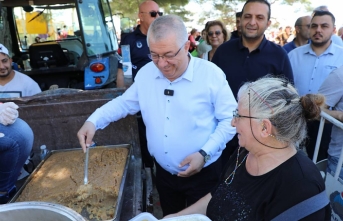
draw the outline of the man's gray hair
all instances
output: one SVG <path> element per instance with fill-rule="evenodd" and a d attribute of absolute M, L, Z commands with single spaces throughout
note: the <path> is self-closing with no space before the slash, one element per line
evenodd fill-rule
<path fill-rule="evenodd" d="M 178 16 L 174 15 L 168 15 L 164 16 L 161 16 L 154 20 L 150 26 L 147 33 L 148 45 L 149 47 L 149 40 L 151 39 L 154 41 L 160 41 L 164 39 L 168 36 L 171 35 L 175 35 L 176 39 L 175 39 L 180 47 L 188 40 L 188 35 L 187 30 L 182 19 Z"/>

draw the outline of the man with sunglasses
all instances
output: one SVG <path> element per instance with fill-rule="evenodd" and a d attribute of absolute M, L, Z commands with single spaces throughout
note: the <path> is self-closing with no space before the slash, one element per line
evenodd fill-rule
<path fill-rule="evenodd" d="M 127 35 L 121 40 L 121 45 L 130 45 L 130 51 L 132 67 L 132 78 L 134 79 L 138 71 L 146 64 L 152 60 L 147 56 L 150 52 L 147 43 L 146 37 L 150 24 L 158 17 L 163 15 L 163 13 L 159 11 L 159 7 L 157 3 L 153 1 L 149 0 L 140 4 L 139 9 L 138 16 L 141 24 L 137 26 L 134 32 Z M 140 145 L 142 154 L 143 164 L 146 167 L 153 167 L 153 160 L 150 155 L 147 149 L 146 132 L 144 123 L 140 114 L 140 112 L 137 116 L 139 131 Z M 121 62 L 118 64 L 117 81 L 117 87 L 120 88 L 125 87 L 124 80 L 124 75 Z"/>
<path fill-rule="evenodd" d="M 288 53 L 294 49 L 298 47 L 309 43 L 310 35 L 310 29 L 311 17 L 309 16 L 302 16 L 304 17 L 300 17 L 296 20 L 295 25 L 296 37 L 290 42 L 284 45 L 283 47 L 287 52 Z"/>
<path fill-rule="evenodd" d="M 139 69 L 152 60 L 148 58 L 147 54 L 149 54 L 149 48 L 147 44 L 146 37 L 150 24 L 157 18 L 163 15 L 163 13 L 159 11 L 159 5 L 154 1 L 148 0 L 141 3 L 139 7 L 138 17 L 139 19 L 139 25 L 135 29 L 135 31 L 131 33 L 124 36 L 121 40 L 120 45 L 130 45 L 130 51 L 132 67 L 132 78 L 134 79 Z M 125 87 L 124 82 L 124 75 L 121 62 L 119 63 L 117 77 L 117 87 Z"/>
<path fill-rule="evenodd" d="M 109 102 L 95 111 L 88 119 L 78 133 L 80 144 L 84 150 L 91 142 L 96 130 L 107 126 L 110 122 L 119 120 L 129 114 L 134 114 L 141 110 L 146 127 L 149 152 L 155 158 L 156 172 L 156 184 L 164 216 L 178 211 L 194 203 L 210 191 L 218 183 L 221 172 L 221 162 L 219 158 L 226 144 L 236 133 L 235 129 L 231 126 L 232 114 L 237 104 L 223 73 L 216 65 L 203 59 L 191 56 L 188 51 L 190 46 L 186 27 L 180 17 L 173 15 L 158 17 L 151 25 L 147 35 L 150 52 L 149 56 L 152 61 L 140 69 L 131 87 L 127 89 L 123 95 Z"/>

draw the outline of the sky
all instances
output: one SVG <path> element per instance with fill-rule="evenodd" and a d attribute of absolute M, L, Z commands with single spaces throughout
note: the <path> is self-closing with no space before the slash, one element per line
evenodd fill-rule
<path fill-rule="evenodd" d="M 293 27 L 296 20 L 299 17 L 312 14 L 304 10 L 306 9 L 302 9 L 300 5 L 296 4 L 292 6 L 278 4 L 277 2 L 271 6 L 271 16 L 277 18 L 278 22 L 280 22 L 280 26 L 284 26 L 289 25 Z M 343 26 L 343 15 L 342 11 L 343 7 L 343 0 L 311 0 L 312 6 L 314 8 L 319 6 L 324 5 L 328 6 L 328 9 L 332 12 L 336 19 L 336 25 L 337 29 Z M 200 7 L 200 5 L 192 1 L 186 6 L 186 9 L 194 12 L 195 11 L 199 13 L 203 12 L 203 8 L 206 8 L 208 11 L 211 7 L 211 4 L 208 4 L 204 7 Z M 188 23 L 187 25 L 193 27 L 197 28 L 201 30 L 203 29 L 203 24 Z M 212 20 L 217 18 L 210 18 L 207 20 Z M 198 17 L 196 14 L 194 17 Z M 244 6 L 242 4 L 240 7 Z"/>

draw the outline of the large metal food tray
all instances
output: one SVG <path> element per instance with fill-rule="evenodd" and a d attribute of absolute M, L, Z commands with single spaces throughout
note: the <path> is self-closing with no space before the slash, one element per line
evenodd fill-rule
<path fill-rule="evenodd" d="M 121 182 L 119 189 L 116 208 L 115 211 L 113 219 L 109 219 L 114 221 L 118 221 L 120 220 L 120 216 L 123 199 L 123 193 L 125 186 L 125 184 L 128 168 L 132 153 L 132 148 L 130 144 L 124 144 L 120 145 L 99 146 L 93 147 L 96 148 L 126 148 L 129 150 L 125 165 Z M 54 150 L 50 151 L 47 156 L 45 160 L 41 161 L 34 171 L 31 174 L 26 180 L 22 187 L 21 187 L 15 195 L 10 201 L 9 203 L 13 203 L 16 202 L 16 201 L 23 191 L 28 183 L 31 181 L 34 176 L 48 159 L 52 155 L 59 152 L 76 151 L 78 151 L 82 149 L 80 148 L 72 148 L 74 149 Z M 85 217 L 87 220 L 96 221 L 98 221 L 95 219 L 89 219 L 88 215 L 86 213 L 82 212 L 81 211 L 81 215 Z"/>

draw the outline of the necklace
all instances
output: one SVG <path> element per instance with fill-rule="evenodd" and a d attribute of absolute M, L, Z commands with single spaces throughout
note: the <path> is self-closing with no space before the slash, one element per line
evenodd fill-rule
<path fill-rule="evenodd" d="M 239 147 L 237 155 L 236 163 L 234 171 L 226 178 L 224 182 L 228 185 L 230 185 L 232 182 L 234 178 L 236 170 L 238 169 L 245 160 L 247 157 L 249 153 L 246 154 L 242 161 L 238 164 L 240 149 L 242 147 Z M 231 180 L 229 181 L 228 181 L 229 179 Z M 229 178 L 231 177 L 231 179 Z"/>

